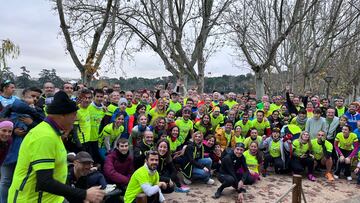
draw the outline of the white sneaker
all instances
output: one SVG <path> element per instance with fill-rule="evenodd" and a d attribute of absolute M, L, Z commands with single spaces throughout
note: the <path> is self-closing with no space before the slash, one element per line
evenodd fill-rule
<path fill-rule="evenodd" d="M 192 184 L 192 181 L 184 177 L 183 182 L 187 185 L 188 185 Z"/>
<path fill-rule="evenodd" d="M 335 175 L 333 175 L 335 179 L 339 179 L 339 176 L 338 176 L 334 174 Z"/>
<path fill-rule="evenodd" d="M 212 185 L 216 182 L 212 179 L 209 179 L 207 182 L 208 185 Z"/>
<path fill-rule="evenodd" d="M 348 181 L 352 181 L 352 177 L 350 176 L 348 176 L 347 179 Z"/>

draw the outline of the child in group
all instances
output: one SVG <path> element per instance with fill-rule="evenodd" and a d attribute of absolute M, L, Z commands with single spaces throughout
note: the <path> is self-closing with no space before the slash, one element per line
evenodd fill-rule
<path fill-rule="evenodd" d="M 221 157 L 222 153 L 220 144 L 218 143 L 216 143 L 214 147 L 214 149 L 212 153 L 210 153 L 210 157 L 212 161 L 212 164 L 211 169 L 215 170 L 217 172 L 219 169 L 221 165 Z"/>
<path fill-rule="evenodd" d="M 348 124 L 342 127 L 342 132 L 337 134 L 335 140 L 334 146 L 338 154 L 339 158 L 339 162 L 338 167 L 334 175 L 335 179 L 338 179 L 342 170 L 344 170 L 344 174 L 347 178 L 348 182 L 352 180 L 350 168 L 351 166 L 351 159 L 355 156 L 358 151 L 359 145 L 358 140 L 356 134 L 355 134 L 351 132 L 351 128 Z"/>
<path fill-rule="evenodd" d="M 262 142 L 261 142 L 259 147 L 261 150 L 265 149 L 264 162 L 264 169 L 262 173 L 264 177 L 267 175 L 267 169 L 270 163 L 274 163 L 273 164 L 275 171 L 275 173 L 278 174 L 284 169 L 285 169 L 285 154 L 283 148 L 284 144 L 281 138 L 280 137 L 280 130 L 279 128 L 276 128 L 272 129 L 272 136 L 267 138 Z"/>

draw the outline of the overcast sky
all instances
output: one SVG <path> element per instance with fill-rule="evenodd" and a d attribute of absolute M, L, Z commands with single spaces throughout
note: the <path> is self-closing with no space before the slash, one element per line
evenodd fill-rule
<path fill-rule="evenodd" d="M 50 69 L 55 68 L 59 76 L 70 78 L 79 78 L 80 75 L 73 63 L 70 56 L 66 54 L 64 43 L 60 35 L 59 19 L 56 12 L 50 8 L 53 6 L 49 0 L 0 0 L 1 5 L 0 10 L 0 39 L 9 39 L 20 47 L 20 56 L 14 60 L 8 60 L 8 65 L 17 76 L 20 72 L 20 66 L 26 66 L 33 77 L 38 77 L 39 72 L 44 68 Z M 133 61 L 123 63 L 123 69 L 126 73 L 127 77 L 140 77 L 152 78 L 170 75 L 159 58 L 154 52 L 148 51 L 144 51 L 135 55 Z M 210 58 L 207 64 L 206 73 L 211 72 L 211 76 L 232 75 L 246 74 L 250 71 L 246 68 L 239 68 L 234 66 L 234 59 L 231 55 L 233 51 L 228 48 L 224 48 Z M 111 77 L 124 77 L 121 71 L 110 70 L 109 72 L 101 71 L 101 74 Z"/>

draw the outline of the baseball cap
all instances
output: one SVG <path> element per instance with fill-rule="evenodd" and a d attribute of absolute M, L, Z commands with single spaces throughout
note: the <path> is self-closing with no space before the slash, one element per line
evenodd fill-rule
<path fill-rule="evenodd" d="M 74 160 L 77 160 L 82 163 L 85 162 L 92 162 L 92 163 L 94 162 L 91 156 L 88 152 L 84 151 L 80 151 L 82 152 L 77 153 L 77 155 L 76 155 Z"/>

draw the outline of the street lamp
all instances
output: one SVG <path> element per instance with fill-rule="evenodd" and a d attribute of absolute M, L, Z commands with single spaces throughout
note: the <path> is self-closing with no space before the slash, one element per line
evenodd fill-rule
<path fill-rule="evenodd" d="M 329 94 L 330 84 L 332 81 L 334 77 L 330 75 L 327 75 L 324 79 L 327 84 L 326 98 L 329 99 Z"/>

